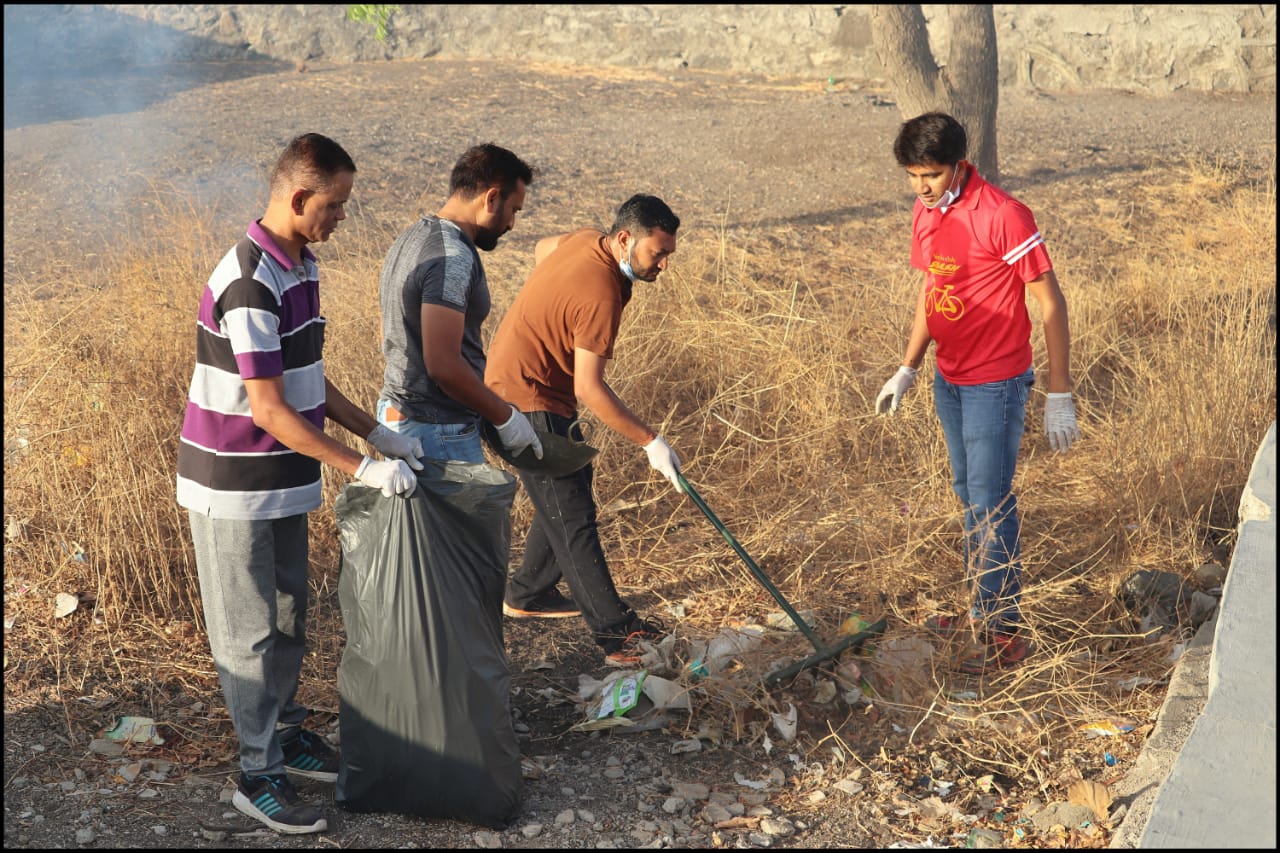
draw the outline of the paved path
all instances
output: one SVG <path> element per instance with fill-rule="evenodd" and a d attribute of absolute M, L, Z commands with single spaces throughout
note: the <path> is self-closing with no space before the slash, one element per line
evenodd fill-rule
<path fill-rule="evenodd" d="M 1203 625 L 1175 669 L 1162 711 L 1137 763 L 1114 793 L 1129 808 L 1124 822 L 1111 841 L 1111 847 L 1211 849 L 1276 848 L 1276 494 L 1275 425 L 1274 421 L 1257 452 L 1239 509 L 1239 535 L 1216 617 Z"/>

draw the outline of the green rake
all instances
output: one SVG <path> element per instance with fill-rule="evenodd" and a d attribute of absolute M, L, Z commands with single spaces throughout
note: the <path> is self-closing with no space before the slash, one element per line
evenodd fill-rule
<path fill-rule="evenodd" d="M 842 652 L 852 647 L 860 646 L 867 640 L 883 634 L 888 620 L 882 619 L 853 635 L 847 636 L 830 645 L 823 644 L 813 630 L 784 597 L 681 473 L 676 471 L 677 480 L 685 492 L 740 557 L 752 574 L 771 595 L 815 649 L 815 654 L 780 670 L 770 673 L 765 679 L 766 686 L 773 687 L 797 675 L 802 671 L 838 657 Z"/>

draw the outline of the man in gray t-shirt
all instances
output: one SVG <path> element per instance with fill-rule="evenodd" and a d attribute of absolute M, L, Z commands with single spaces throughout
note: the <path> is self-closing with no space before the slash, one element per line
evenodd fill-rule
<path fill-rule="evenodd" d="M 489 287 L 478 250 L 492 251 L 502 235 L 512 228 L 533 177 L 533 169 L 510 151 L 492 144 L 472 146 L 456 163 L 451 174 L 449 198 L 437 214 L 423 216 L 398 237 L 389 252 L 379 280 L 385 374 L 377 409 L 378 421 L 395 432 L 420 438 L 425 456 L 442 461 L 485 462 L 478 420 L 482 418 L 495 424 L 504 447 L 514 455 L 531 446 L 540 459 L 542 447 L 526 416 L 483 384 L 485 360 L 480 329 L 491 308 Z"/>

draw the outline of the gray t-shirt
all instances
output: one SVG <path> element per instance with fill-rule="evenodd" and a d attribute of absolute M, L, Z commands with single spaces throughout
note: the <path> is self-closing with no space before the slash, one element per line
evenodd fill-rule
<path fill-rule="evenodd" d="M 491 309 L 490 293 L 481 260 L 473 243 L 454 223 L 429 214 L 405 230 L 390 248 L 380 277 L 380 297 L 385 367 L 381 395 L 409 419 L 431 423 L 464 423 L 478 420 L 478 414 L 453 400 L 427 375 L 423 359 L 421 308 L 423 304 L 443 305 L 465 314 L 462 355 L 482 380 L 486 362 L 480 330 Z"/>

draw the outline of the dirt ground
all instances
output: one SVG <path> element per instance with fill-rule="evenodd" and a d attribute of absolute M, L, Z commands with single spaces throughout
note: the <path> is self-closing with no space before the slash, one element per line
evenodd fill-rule
<path fill-rule="evenodd" d="M 296 68 L 191 64 L 40 81 L 5 71 L 5 272 L 83 262 L 125 222 L 144 221 L 155 188 L 224 210 L 232 222 L 259 214 L 261 172 L 291 135 L 317 129 L 347 145 L 360 167 L 351 223 L 376 235 L 397 232 L 415 211 L 439 206 L 453 159 L 473 142 L 495 140 L 534 161 L 541 173 L 517 228 L 504 241 L 509 257 L 528 254 L 537 237 L 589 223 L 603 224 L 621 198 L 641 189 L 664 196 L 684 219 L 688 233 L 726 231 L 734 240 L 780 241 L 812 247 L 813 264 L 838 263 L 840 242 L 863 238 L 856 221 L 869 212 L 901 211 L 902 233 L 883 247 L 887 264 L 906 250 L 911 198 L 888 150 L 900 117 L 889 93 L 848 81 L 783 80 L 686 72 L 676 75 L 483 62 L 426 60 Z M 215 726 L 221 696 L 159 693 L 142 683 L 122 689 L 151 703 L 145 713 L 175 722 L 166 745 L 105 757 L 68 738 L 72 715 L 53 696 L 5 697 L 5 847 L 178 847 L 859 847 L 966 843 L 951 820 L 902 819 L 905 802 L 930 799 L 929 756 L 922 752 L 925 771 L 832 765 L 783 745 L 767 756 L 758 744 L 677 751 L 670 732 L 578 732 L 579 712 L 570 701 L 581 674 L 605 675 L 577 620 L 508 623 L 506 636 L 526 764 L 525 804 L 511 829 L 490 832 L 462 822 L 342 812 L 324 784 L 306 783 L 301 789 L 328 809 L 330 832 L 292 838 L 255 830 L 217 796 L 235 770 L 230 763 L 187 762 L 181 721 L 198 719 L 227 738 L 224 759 L 234 752 L 228 725 Z M 1041 207 L 1107 173 L 1137 173 L 1191 156 L 1268 165 L 1275 152 L 1274 98 L 1185 93 L 1158 100 L 1110 92 L 1072 95 L 1006 94 L 999 109 L 1003 183 Z M 878 743 L 904 748 L 911 734 L 866 709 L 844 707 L 845 716 L 858 714 L 856 753 L 873 754 Z M 81 701 L 102 716 L 130 713 L 117 696 L 87 695 Z M 509 274 L 501 249 L 487 265 L 492 280 Z M 332 732 L 337 708 L 324 708 L 314 722 Z M 990 796 L 999 797 L 1012 781 L 996 778 Z M 152 220 L 156 240 L 164 240 L 164 221 Z M 653 604 L 636 591 L 640 610 Z"/>

